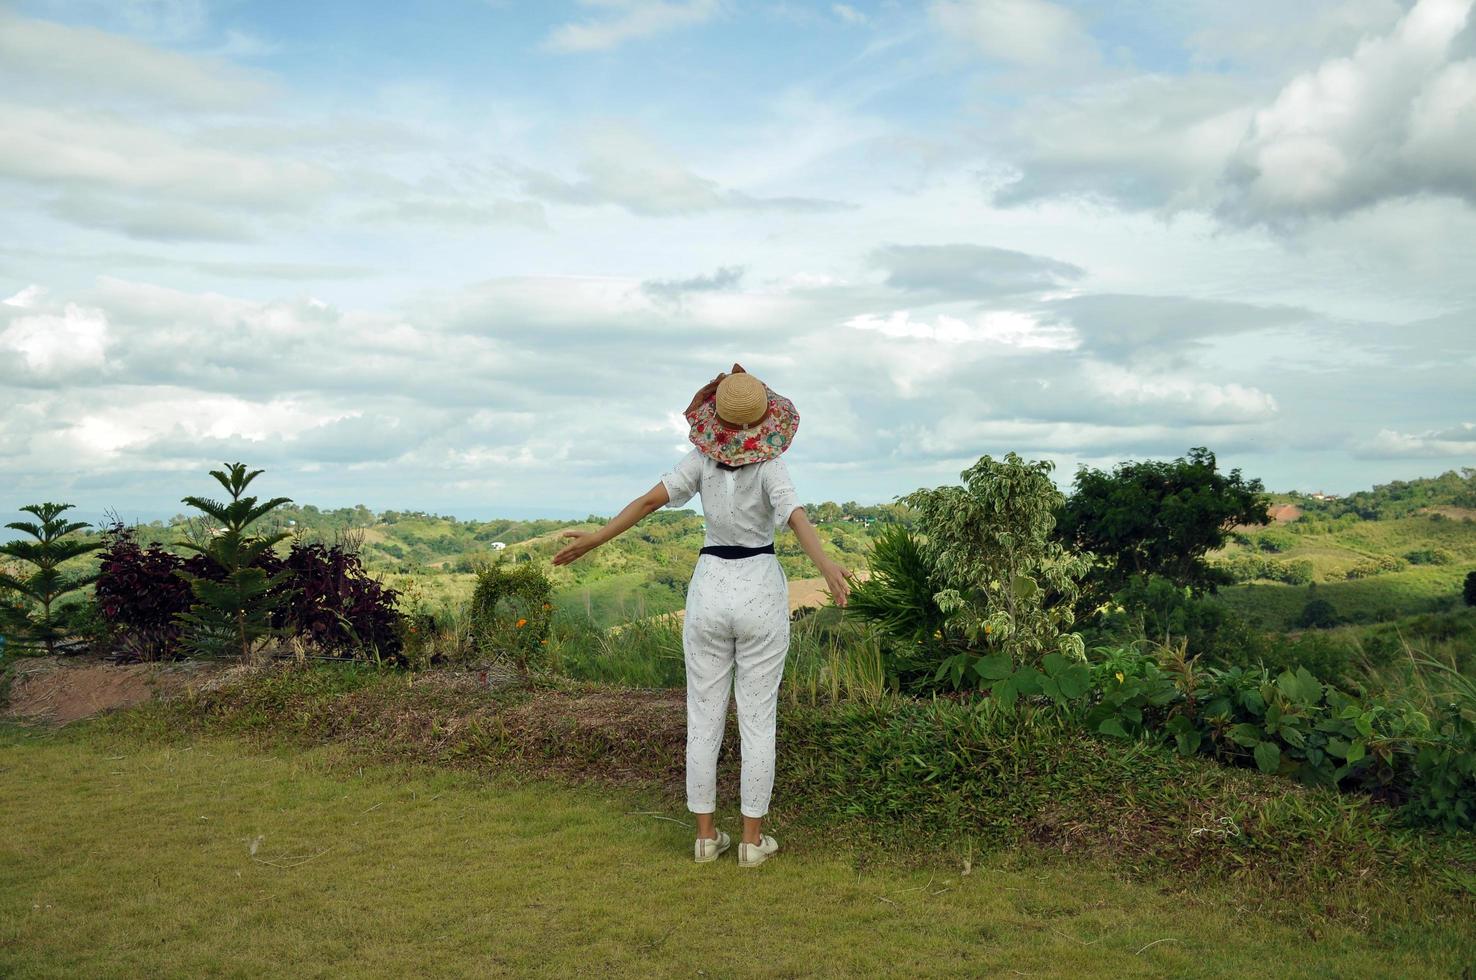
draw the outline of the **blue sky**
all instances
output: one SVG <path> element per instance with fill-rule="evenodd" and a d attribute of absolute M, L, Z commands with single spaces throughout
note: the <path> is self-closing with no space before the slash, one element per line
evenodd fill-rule
<path fill-rule="evenodd" d="M 1064 485 L 1079 466 L 1178 455 L 1199 444 L 1273 488 L 1339 491 L 1476 464 L 1476 153 L 1476 30 L 1470 0 L 1306 2 L 959 0 L 833 3 L 691 0 L 287 4 L 190 0 L 0 1 L 0 511 L 45 498 L 143 516 L 173 513 L 181 496 L 210 490 L 207 468 L 237 458 L 267 469 L 264 489 L 321 505 L 421 508 L 466 516 L 610 513 L 655 482 L 686 446 L 680 411 L 697 385 L 736 359 L 799 405 L 803 425 L 788 460 L 805 499 L 877 501 L 948 481 L 985 452 L 1051 459 Z"/>

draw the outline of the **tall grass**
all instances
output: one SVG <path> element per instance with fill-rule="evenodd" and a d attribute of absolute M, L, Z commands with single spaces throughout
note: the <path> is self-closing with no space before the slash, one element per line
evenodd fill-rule
<path fill-rule="evenodd" d="M 670 612 L 636 620 L 606 630 L 587 617 L 572 615 L 556 618 L 549 639 L 548 665 L 552 670 L 574 678 L 644 688 L 671 688 L 683 686 L 685 674 L 681 618 Z"/>
<path fill-rule="evenodd" d="M 644 688 L 680 688 L 686 685 L 681 616 L 665 614 L 634 620 L 606 630 L 588 618 L 572 614 L 556 619 L 549 641 L 549 667 L 573 678 Z M 841 617 L 838 610 L 802 616 L 791 624 L 790 641 L 780 693 L 793 705 L 856 700 L 870 703 L 881 697 L 887 688 L 879 638 L 861 623 Z"/>
<path fill-rule="evenodd" d="M 888 689 L 879 634 L 876 630 L 844 615 L 840 610 L 827 609 L 800 618 L 791 625 L 790 646 L 781 693 L 793 705 L 852 701 L 873 705 L 884 696 Z"/>

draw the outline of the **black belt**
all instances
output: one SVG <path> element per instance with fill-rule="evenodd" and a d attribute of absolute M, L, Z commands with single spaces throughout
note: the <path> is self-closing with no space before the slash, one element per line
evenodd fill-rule
<path fill-rule="evenodd" d="M 775 545 L 771 543 L 761 547 L 720 545 L 714 546 L 705 546 L 701 548 L 699 554 L 710 555 L 725 559 L 732 559 L 743 558 L 761 554 L 775 554 Z"/>

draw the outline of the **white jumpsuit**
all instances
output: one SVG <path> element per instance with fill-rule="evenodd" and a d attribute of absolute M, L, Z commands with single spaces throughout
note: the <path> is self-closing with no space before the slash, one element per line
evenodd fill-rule
<path fill-rule="evenodd" d="M 788 581 L 775 555 L 766 553 L 734 559 L 699 554 L 687 594 L 683 639 L 687 686 L 686 784 L 688 809 L 695 813 L 715 812 L 717 760 L 726 722 L 730 690 L 734 691 L 741 743 L 741 813 L 758 818 L 768 813 L 774 777 L 777 698 L 789 642 Z M 799 501 L 783 460 L 776 458 L 728 470 L 695 448 L 662 478 L 673 507 L 679 507 L 700 491 L 706 527 L 705 545 L 763 546 L 773 542 L 775 530 L 786 525 Z"/>

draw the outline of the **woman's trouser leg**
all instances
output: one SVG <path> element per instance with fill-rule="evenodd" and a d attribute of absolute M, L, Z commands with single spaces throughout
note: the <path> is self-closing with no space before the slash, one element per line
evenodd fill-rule
<path fill-rule="evenodd" d="M 734 643 L 720 601 L 723 597 L 723 583 L 704 565 L 721 559 L 705 557 L 700 559 L 689 590 L 683 625 L 683 640 L 687 695 L 686 783 L 688 810 L 695 813 L 712 813 L 716 808 L 717 763 L 725 728 L 734 664 Z"/>
<path fill-rule="evenodd" d="M 787 585 L 777 562 L 773 562 L 768 581 L 758 595 L 758 600 L 746 603 L 735 623 L 738 634 L 735 650 L 735 677 L 733 686 L 742 748 L 741 785 L 741 812 L 745 817 L 760 818 L 768 813 L 775 776 L 777 700 L 789 644 L 790 628 Z"/>

